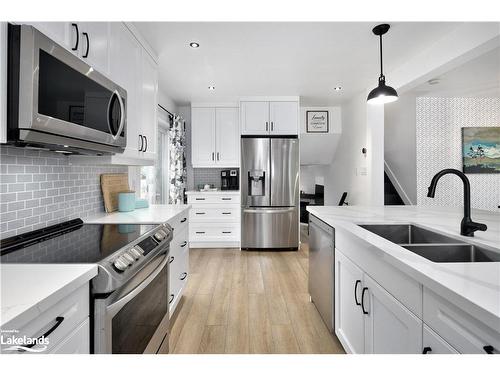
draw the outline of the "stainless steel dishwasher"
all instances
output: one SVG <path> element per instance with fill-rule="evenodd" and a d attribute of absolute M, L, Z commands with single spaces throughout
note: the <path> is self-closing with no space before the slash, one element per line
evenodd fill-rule
<path fill-rule="evenodd" d="M 310 215 L 309 224 L 309 274 L 308 287 L 311 300 L 315 305 L 327 327 L 332 333 L 334 330 L 334 242 L 335 234 L 334 229 L 313 215 Z"/>

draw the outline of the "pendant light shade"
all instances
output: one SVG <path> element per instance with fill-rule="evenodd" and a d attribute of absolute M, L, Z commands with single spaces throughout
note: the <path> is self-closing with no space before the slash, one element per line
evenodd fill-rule
<path fill-rule="evenodd" d="M 385 84 L 385 77 L 383 73 L 383 65 L 382 42 L 382 37 L 389 29 L 391 25 L 385 24 L 378 25 L 372 30 L 375 35 L 379 36 L 380 40 L 380 75 L 378 81 L 378 86 L 370 92 L 367 98 L 367 102 L 371 104 L 383 104 L 391 102 L 398 100 L 398 96 L 397 91 L 393 88 Z"/>

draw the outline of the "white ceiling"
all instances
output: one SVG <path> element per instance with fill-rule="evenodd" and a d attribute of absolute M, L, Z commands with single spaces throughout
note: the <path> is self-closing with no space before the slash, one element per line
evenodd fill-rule
<path fill-rule="evenodd" d="M 427 82 L 415 88 L 413 92 L 418 96 L 451 97 L 500 97 L 500 48 L 497 48 L 458 67 L 435 78 L 439 80 L 439 83 L 431 85 Z"/>
<path fill-rule="evenodd" d="M 304 105 L 335 105 L 366 88 L 376 85 L 379 71 L 378 48 L 378 38 L 372 34 L 371 29 L 377 23 L 351 22 L 244 23 L 172 22 L 140 22 L 135 25 L 159 56 L 160 68 L 160 86 L 178 105 L 194 101 L 232 101 L 241 96 L 264 95 L 300 95 Z M 384 69 L 386 73 L 410 59 L 429 44 L 454 29 L 459 23 L 400 22 L 391 24 L 391 29 L 384 39 Z M 200 42 L 200 48 L 195 49 L 188 47 L 191 41 Z M 340 84 L 344 89 L 336 93 L 332 88 Z M 217 90 L 209 91 L 208 85 L 215 85 Z M 391 78 L 388 73 L 387 82 L 390 86 Z"/>

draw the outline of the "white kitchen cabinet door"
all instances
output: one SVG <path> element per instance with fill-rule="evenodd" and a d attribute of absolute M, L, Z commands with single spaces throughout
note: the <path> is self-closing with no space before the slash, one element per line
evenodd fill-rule
<path fill-rule="evenodd" d="M 110 22 L 79 22 L 78 25 L 80 34 L 79 47 L 79 55 L 82 59 L 84 61 L 96 70 L 105 75 L 109 74 L 109 51 L 110 29 Z"/>
<path fill-rule="evenodd" d="M 270 102 L 269 106 L 270 120 L 270 135 L 294 135 L 298 134 L 298 115 L 299 109 L 298 102 Z"/>
<path fill-rule="evenodd" d="M 81 325 L 72 332 L 60 343 L 49 353 L 51 354 L 90 354 L 90 327 L 89 318 L 87 318 Z"/>
<path fill-rule="evenodd" d="M 364 319 L 360 305 L 363 276 L 363 271 L 359 268 L 339 251 L 335 249 L 335 332 L 346 351 L 350 353 L 360 354 L 364 353 L 365 338 L 364 327 Z"/>
<path fill-rule="evenodd" d="M 253 102 L 241 102 L 241 134 L 246 135 L 264 135 L 269 134 L 270 125 L 269 122 L 269 102 L 265 101 L 257 101 Z"/>
<path fill-rule="evenodd" d="M 25 24 L 33 26 L 45 35 L 67 49 L 71 50 L 74 48 L 73 52 L 77 53 L 78 47 L 77 39 L 81 36 L 79 36 L 80 29 L 77 34 L 77 26 L 73 26 L 73 24 L 68 22 L 29 22 Z M 78 41 L 81 42 L 81 38 Z"/>
<path fill-rule="evenodd" d="M 191 127 L 191 141 L 192 163 L 193 167 L 212 167 L 216 166 L 215 157 L 216 139 L 216 113 L 215 108 L 192 108 Z"/>
<path fill-rule="evenodd" d="M 142 100 L 140 113 L 141 113 L 140 129 L 139 133 L 145 137 L 145 143 L 143 149 L 143 158 L 153 160 L 156 158 L 156 138 L 157 122 L 156 118 L 157 114 L 157 89 L 158 91 L 157 65 L 148 53 L 144 50 L 142 50 L 141 59 L 141 81 L 142 85 L 141 96 Z"/>
<path fill-rule="evenodd" d="M 370 354 L 417 354 L 422 352 L 422 321 L 412 313 L 377 283 L 366 274 L 364 276 L 363 289 L 364 293 L 361 293 L 362 305 L 366 313 L 364 313 L 365 323 L 365 353 Z"/>
<path fill-rule="evenodd" d="M 141 103 L 141 73 L 137 68 L 141 63 L 141 47 L 133 35 L 123 23 L 119 22 L 111 22 L 110 41 L 110 58 L 109 62 L 111 79 L 124 88 L 127 92 L 126 108 L 127 120 L 127 144 L 124 156 L 136 158 L 139 157 L 139 150 L 143 142 L 139 135 L 139 130 L 141 115 L 140 111 Z"/>
<path fill-rule="evenodd" d="M 458 354 L 458 352 L 448 343 L 430 328 L 425 324 L 423 326 L 423 343 L 422 354 Z"/>
<path fill-rule="evenodd" d="M 216 163 L 223 167 L 238 167 L 240 160 L 240 133 L 238 121 L 238 108 L 216 108 Z"/>

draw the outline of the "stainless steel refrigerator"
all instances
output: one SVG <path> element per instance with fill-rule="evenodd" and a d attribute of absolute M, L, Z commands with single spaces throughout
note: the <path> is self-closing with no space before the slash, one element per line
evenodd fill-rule
<path fill-rule="evenodd" d="M 299 140 L 295 138 L 245 137 L 241 139 L 241 202 L 242 206 L 241 219 L 241 249 L 267 249 L 271 250 L 298 249 L 299 243 Z"/>

